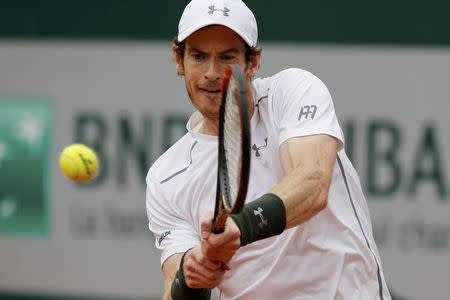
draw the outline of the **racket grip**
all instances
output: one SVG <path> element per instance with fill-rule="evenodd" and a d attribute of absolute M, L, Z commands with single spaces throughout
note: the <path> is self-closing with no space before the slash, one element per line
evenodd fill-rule
<path fill-rule="evenodd" d="M 211 222 L 211 232 L 215 234 L 219 234 L 224 232 L 224 227 L 220 227 L 222 228 L 216 226 L 216 224 L 215 219 L 212 219 Z"/>
<path fill-rule="evenodd" d="M 218 215 L 214 218 L 212 219 L 211 232 L 215 234 L 218 234 L 224 232 L 225 228 L 225 224 L 227 219 L 229 215 L 229 210 L 227 209 L 223 209 L 225 210 L 220 211 Z"/>

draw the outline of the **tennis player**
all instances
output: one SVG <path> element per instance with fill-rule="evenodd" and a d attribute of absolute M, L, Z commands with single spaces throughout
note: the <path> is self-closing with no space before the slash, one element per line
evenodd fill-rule
<path fill-rule="evenodd" d="M 161 265 L 165 280 L 164 299 L 209 299 L 212 289 L 217 288 L 221 299 L 305 299 L 382 300 L 391 299 L 384 277 L 379 254 L 373 237 L 369 212 L 357 174 L 345 153 L 344 138 L 336 116 L 332 99 L 326 86 L 313 74 L 297 68 L 287 69 L 265 79 L 253 79 L 260 65 L 261 50 L 257 45 L 257 25 L 254 15 L 241 0 L 192 0 L 186 7 L 179 22 L 178 33 L 172 48 L 177 73 L 184 77 L 187 92 L 197 111 L 191 117 L 187 125 L 188 133 L 157 160 L 148 172 L 146 203 L 150 229 L 156 237 L 156 246 L 161 252 Z M 251 114 L 252 154 L 250 177 L 246 204 L 243 211 L 228 218 L 224 233 L 210 234 L 216 192 L 218 120 L 223 70 L 229 64 L 238 64 L 243 70 L 252 95 L 249 105 Z"/>

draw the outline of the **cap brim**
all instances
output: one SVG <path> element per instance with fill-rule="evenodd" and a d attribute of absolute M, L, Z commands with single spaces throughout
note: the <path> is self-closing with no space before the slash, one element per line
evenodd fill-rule
<path fill-rule="evenodd" d="M 227 23 L 219 21 L 213 21 L 209 20 L 202 22 L 198 22 L 193 26 L 187 29 L 182 33 L 178 34 L 177 39 L 180 43 L 193 33 L 202 28 L 212 25 L 221 25 L 226 27 L 229 28 L 235 32 L 251 47 L 255 46 L 252 40 L 241 32 L 240 30 L 233 26 Z"/>

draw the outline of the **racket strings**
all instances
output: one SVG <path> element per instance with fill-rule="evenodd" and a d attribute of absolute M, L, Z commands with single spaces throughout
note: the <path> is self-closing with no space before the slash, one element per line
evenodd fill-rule
<path fill-rule="evenodd" d="M 228 176 L 228 180 L 229 198 L 227 202 L 234 202 L 237 197 L 240 178 L 239 179 L 241 164 L 241 119 L 239 105 L 239 98 L 236 80 L 231 76 L 229 84 L 229 89 L 226 96 L 224 120 L 224 141 L 225 157 L 227 162 Z M 227 203 L 230 208 L 233 203 Z"/>

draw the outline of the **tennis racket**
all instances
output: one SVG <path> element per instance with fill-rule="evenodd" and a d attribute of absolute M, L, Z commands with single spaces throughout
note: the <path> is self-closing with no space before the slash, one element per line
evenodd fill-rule
<path fill-rule="evenodd" d="M 250 134 L 249 101 L 245 78 L 239 66 L 234 64 L 227 67 L 222 85 L 222 100 L 220 108 L 218 143 L 218 166 L 216 196 L 215 208 L 212 229 L 212 233 L 220 233 L 224 231 L 225 223 L 229 214 L 239 212 L 244 205 L 246 197 L 249 177 L 250 165 L 250 146 L 251 138 Z"/>

